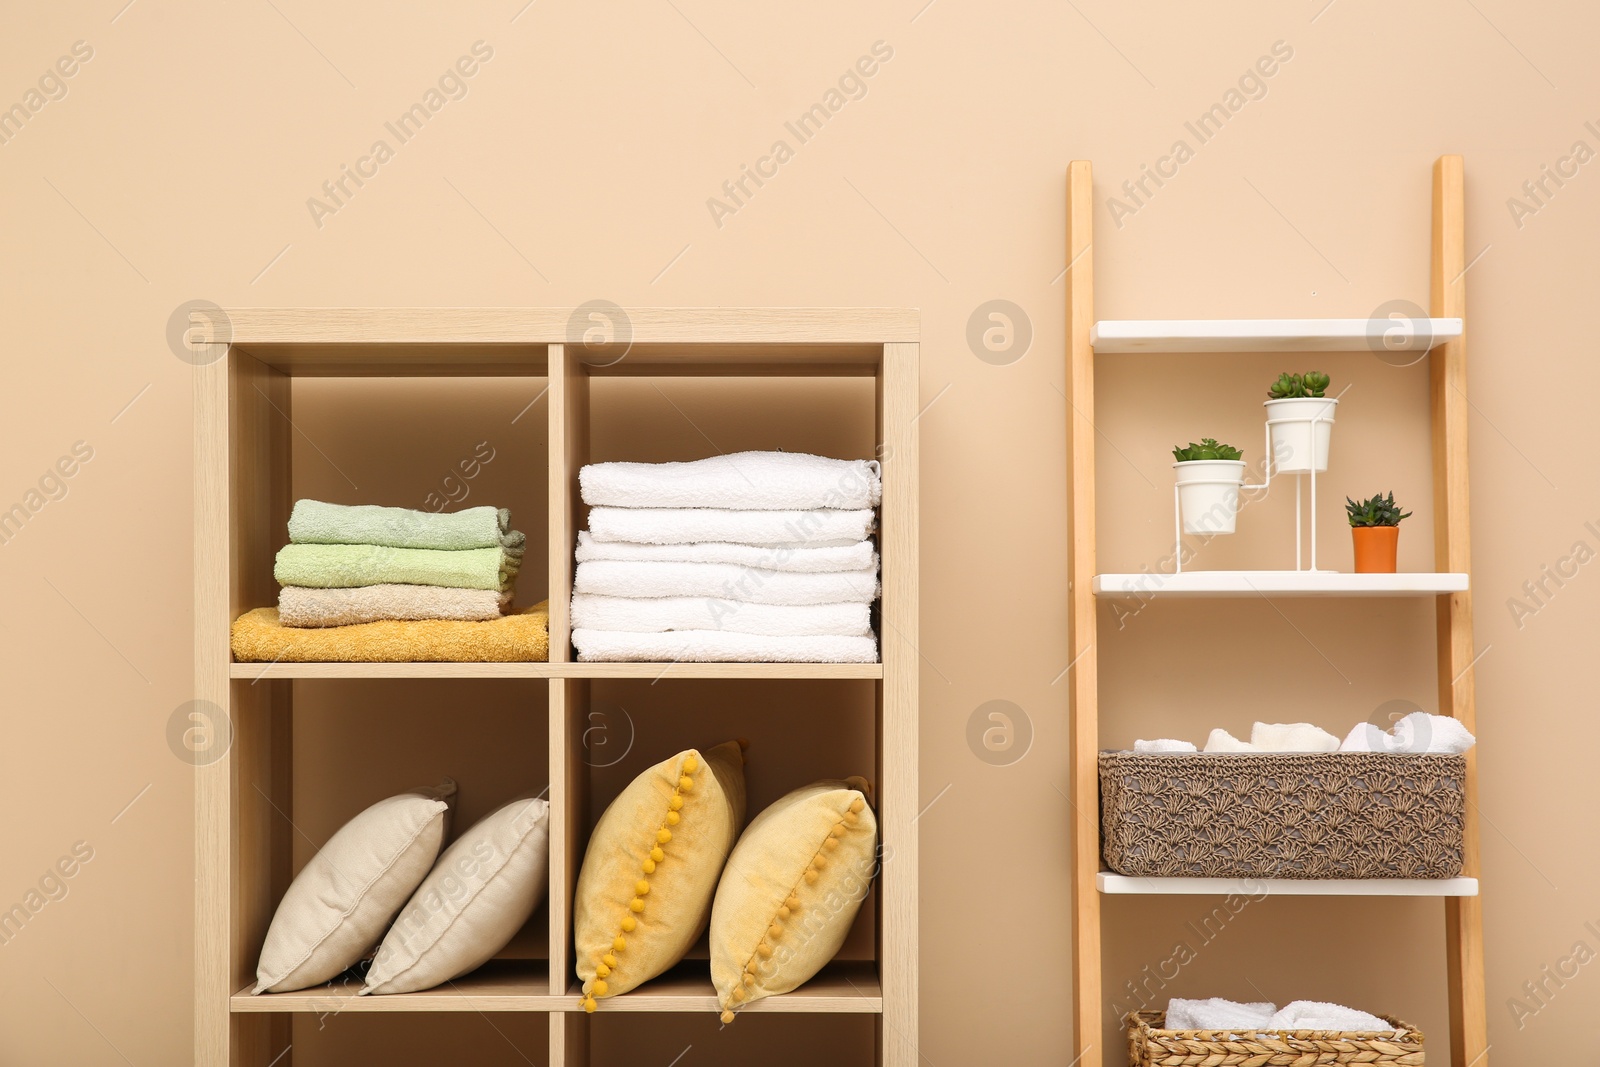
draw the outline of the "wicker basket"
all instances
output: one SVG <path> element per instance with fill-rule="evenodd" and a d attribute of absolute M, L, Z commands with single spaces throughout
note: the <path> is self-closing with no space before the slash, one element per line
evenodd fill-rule
<path fill-rule="evenodd" d="M 1110 869 L 1128 876 L 1330 879 L 1406 878 L 1426 879 L 1458 877 L 1463 864 L 1464 755 L 1376 753 L 1259 753 L 1141 754 L 1116 750 L 1099 754 L 1103 855 Z"/>
<path fill-rule="evenodd" d="M 1360 1064 L 1364 1067 L 1393 1067 L 1425 1064 L 1422 1032 L 1390 1016 L 1380 1016 L 1393 1025 L 1394 1031 L 1268 1031 L 1246 1032 L 1163 1029 L 1165 1012 L 1141 1011 L 1126 1015 L 1130 1067 L 1277 1067 L 1282 1066 Z"/>

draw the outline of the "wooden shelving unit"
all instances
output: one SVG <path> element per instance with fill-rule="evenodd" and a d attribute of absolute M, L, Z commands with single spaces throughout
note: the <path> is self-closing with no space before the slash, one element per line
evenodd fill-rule
<path fill-rule="evenodd" d="M 873 685 L 876 716 L 875 800 L 885 861 L 875 887 L 873 960 L 838 961 L 800 989 L 747 1008 L 760 1013 L 869 1014 L 877 1019 L 875 1048 L 864 1055 L 890 1067 L 911 1067 L 917 1061 L 917 835 L 918 316 L 895 309 L 832 310 L 630 309 L 632 345 L 624 349 L 568 343 L 572 309 L 239 309 L 226 312 L 227 327 L 202 336 L 196 385 L 195 694 L 224 711 L 232 727 L 232 745 L 196 772 L 196 1063 L 205 1067 L 290 1067 L 289 1022 L 296 1013 L 531 1012 L 548 1015 L 551 1066 L 589 1064 L 590 1017 L 580 1010 L 571 951 L 572 897 L 590 815 L 581 740 L 593 682 L 604 679 L 733 679 L 776 685 L 812 679 L 852 679 Z M 736 376 L 781 381 L 795 375 L 875 379 L 875 436 L 884 473 L 879 538 L 882 566 L 880 664 L 581 664 L 574 661 L 568 618 L 574 544 L 584 516 L 576 478 L 589 453 L 589 383 L 601 376 Z M 291 879 L 291 717 L 296 681 L 327 679 L 546 679 L 551 817 L 548 959 L 497 961 L 438 990 L 386 997 L 354 997 L 354 987 L 332 985 L 295 993 L 250 996 L 255 966 L 272 913 Z M 488 375 L 549 379 L 549 467 L 526 474 L 548 482 L 551 663 L 235 664 L 229 650 L 229 624 L 245 610 L 277 602 L 271 561 L 285 540 L 291 493 L 292 380 L 298 376 L 456 378 Z M 636 991 L 603 1001 L 598 1013 L 716 1012 L 707 963 L 690 961 Z M 522 582 L 538 582 L 539 561 L 528 559 Z"/>
<path fill-rule="evenodd" d="M 1101 894 L 1221 894 L 1240 891 L 1241 879 L 1128 879 L 1103 870 L 1101 861 L 1097 759 L 1099 744 L 1097 599 L 1109 597 L 1366 596 L 1434 596 L 1437 606 L 1437 669 L 1439 708 L 1474 729 L 1474 657 L 1469 566 L 1465 312 L 1464 176 L 1460 156 L 1443 156 L 1434 164 L 1430 320 L 1415 330 L 1417 358 L 1429 360 L 1432 431 L 1436 573 L 1387 576 L 1282 572 L 1194 572 L 1175 575 L 1096 574 L 1095 417 L 1095 354 L 1101 353 L 1361 352 L 1389 327 L 1363 319 L 1179 320 L 1095 321 L 1093 299 L 1092 171 L 1089 161 L 1071 162 L 1068 174 L 1067 372 L 1070 534 L 1068 550 L 1071 715 L 1073 746 L 1074 1019 L 1079 1067 L 1100 1067 L 1116 1057 L 1106 1053 L 1101 938 Z M 1434 883 L 1250 881 L 1254 891 L 1306 895 L 1379 896 L 1431 895 L 1444 897 L 1452 1061 L 1455 1067 L 1487 1067 L 1487 1046 L 1479 870 L 1476 759 L 1467 754 L 1465 851 L 1463 877 Z"/>

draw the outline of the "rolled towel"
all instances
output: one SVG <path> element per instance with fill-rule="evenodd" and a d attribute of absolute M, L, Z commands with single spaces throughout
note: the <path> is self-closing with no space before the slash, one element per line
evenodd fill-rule
<path fill-rule="evenodd" d="M 387 584 L 427 585 L 506 592 L 512 589 L 521 560 L 522 550 L 503 547 L 452 551 L 365 545 L 290 544 L 278 551 L 273 575 L 281 585 L 320 588 L 342 588 Z"/>
<path fill-rule="evenodd" d="M 1144 740 L 1135 741 L 1134 749 L 1136 753 L 1154 754 L 1165 753 L 1194 753 L 1198 750 L 1193 743 L 1180 740 L 1166 739 Z"/>
<path fill-rule="evenodd" d="M 1258 750 L 1272 752 L 1332 752 L 1339 750 L 1340 742 L 1337 737 L 1309 723 L 1275 724 L 1255 722 L 1252 729 L 1251 744 Z"/>
<path fill-rule="evenodd" d="M 1279 1009 L 1264 1025 L 1264 1029 L 1285 1030 L 1386 1032 L 1395 1030 L 1393 1024 L 1369 1013 L 1335 1004 L 1306 1001 L 1294 1001 Z"/>
<path fill-rule="evenodd" d="M 1341 752 L 1382 752 L 1460 754 L 1472 749 L 1476 739 L 1458 720 L 1450 716 L 1433 715 L 1419 711 L 1407 715 L 1386 732 L 1370 722 L 1358 723 L 1350 732 L 1340 747 Z"/>
<path fill-rule="evenodd" d="M 662 633 L 629 633 L 575 628 L 571 635 L 581 662 L 754 662 L 877 663 L 877 643 L 874 637 L 836 636 L 774 636 L 697 630 Z"/>
<path fill-rule="evenodd" d="M 871 602 L 878 596 L 877 570 L 809 574 L 760 570 L 728 564 L 697 563 L 630 562 L 601 560 L 581 563 L 575 568 L 574 592 L 617 597 L 703 597 L 776 605 L 814 605 Z"/>
<path fill-rule="evenodd" d="M 1219 728 L 1214 728 L 1211 732 L 1203 749 L 1204 752 L 1254 752 L 1259 750 L 1254 744 L 1238 740 L 1226 730 Z"/>
<path fill-rule="evenodd" d="M 873 543 L 867 540 L 815 547 L 799 544 L 782 544 L 767 546 L 732 543 L 706 543 L 662 545 L 596 541 L 588 531 L 579 531 L 576 561 L 609 560 L 636 562 L 672 562 L 725 563 L 771 570 L 812 573 L 860 570 L 878 566 L 878 558 Z"/>
<path fill-rule="evenodd" d="M 548 604 L 540 604 L 530 610 L 489 621 L 473 622 L 443 620 L 387 621 L 322 628 L 283 627 L 276 608 L 259 608 L 242 614 L 231 626 L 231 648 L 238 662 L 543 662 L 549 659 Z"/>
<path fill-rule="evenodd" d="M 856 509 L 875 507 L 881 500 L 880 467 L 876 461 L 831 459 L 802 453 L 753 451 L 715 456 L 690 462 L 647 463 L 613 462 L 582 466 L 579 479 L 583 501 L 588 505 L 639 508 L 731 508 L 765 510 Z"/>
<path fill-rule="evenodd" d="M 435 619 L 463 621 L 484 621 L 498 618 L 509 610 L 512 597 L 498 591 L 403 584 L 381 584 L 348 588 L 317 588 L 286 586 L 281 589 L 278 607 L 280 624 L 292 627 L 330 627 L 386 620 L 412 620 Z"/>
<path fill-rule="evenodd" d="M 309 544 L 367 544 L 401 548 L 454 550 L 501 547 L 523 548 L 526 535 L 509 527 L 509 510 L 482 506 L 451 513 L 432 513 L 411 509 L 370 505 L 339 505 L 303 498 L 295 503 L 287 526 L 291 543 Z"/>
<path fill-rule="evenodd" d="M 778 636 L 870 636 L 870 606 L 864 603 L 781 606 L 699 597 L 630 598 L 577 593 L 572 600 L 572 627 L 584 629 L 644 633 L 689 630 L 706 630 Z"/>
<path fill-rule="evenodd" d="M 1233 1002 L 1222 998 L 1194 999 L 1173 998 L 1169 1001 L 1163 1028 L 1171 1030 L 1212 1030 L 1251 1031 L 1264 1027 L 1275 1011 L 1275 1005 L 1269 1002 L 1247 1003 Z"/>
<path fill-rule="evenodd" d="M 590 510 L 588 526 L 593 539 L 599 542 L 630 542 L 659 545 L 711 542 L 768 546 L 801 544 L 809 546 L 848 544 L 863 541 L 874 531 L 874 513 L 871 509 L 845 510 L 828 509 L 773 511 L 690 508 L 682 509 L 595 507 Z"/>

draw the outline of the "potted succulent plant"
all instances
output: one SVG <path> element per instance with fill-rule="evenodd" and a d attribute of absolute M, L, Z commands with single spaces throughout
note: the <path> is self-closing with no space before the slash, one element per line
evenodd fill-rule
<path fill-rule="evenodd" d="M 1183 532 L 1198 534 L 1230 534 L 1235 531 L 1240 487 L 1244 481 L 1245 467 L 1240 450 L 1211 438 L 1204 438 L 1201 442 L 1173 448 Z"/>
<path fill-rule="evenodd" d="M 1304 473 L 1311 472 L 1314 441 L 1315 471 L 1326 472 L 1333 419 L 1338 400 L 1324 396 L 1331 379 L 1319 370 L 1302 374 L 1282 373 L 1269 389 L 1266 407 L 1272 448 L 1277 470 L 1281 473 Z"/>
<path fill-rule="evenodd" d="M 1412 514 L 1404 511 L 1395 503 L 1392 491 L 1385 495 L 1376 495 L 1359 503 L 1347 498 L 1347 511 L 1353 537 L 1355 569 L 1356 573 L 1394 573 L 1397 568 L 1398 523 Z"/>

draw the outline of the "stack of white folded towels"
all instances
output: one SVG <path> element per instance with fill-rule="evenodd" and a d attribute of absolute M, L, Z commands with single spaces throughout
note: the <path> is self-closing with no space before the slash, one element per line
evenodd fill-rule
<path fill-rule="evenodd" d="M 584 466 L 579 473 L 582 499 L 590 508 L 588 529 L 578 534 L 572 605 L 572 637 L 580 661 L 709 662 L 877 662 L 878 650 L 869 615 L 879 592 L 879 558 L 871 538 L 881 494 L 880 468 L 875 461 L 847 461 L 787 452 L 745 452 L 680 463 L 611 462 Z"/>

